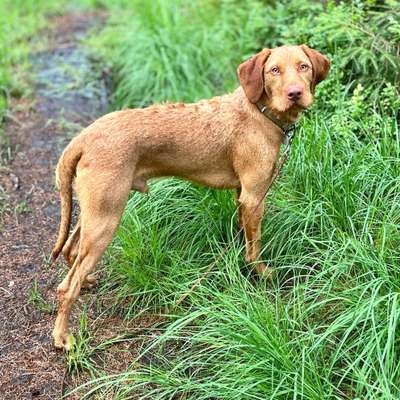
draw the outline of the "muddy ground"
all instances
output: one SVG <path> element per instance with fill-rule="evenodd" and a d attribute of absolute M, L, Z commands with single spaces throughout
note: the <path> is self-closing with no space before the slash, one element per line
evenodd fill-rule
<path fill-rule="evenodd" d="M 2 214 L 0 233 L 0 399 L 58 399 L 63 394 L 68 377 L 63 353 L 52 348 L 51 331 L 55 316 L 55 290 L 65 267 L 50 265 L 48 256 L 57 233 L 59 217 L 59 200 L 54 184 L 54 171 L 57 160 L 63 148 L 71 136 L 107 110 L 107 100 L 105 84 L 97 72 L 93 68 L 81 42 L 90 29 L 100 25 L 106 16 L 94 13 L 71 13 L 51 20 L 52 29 L 40 33 L 40 41 L 47 37 L 46 50 L 32 55 L 33 81 L 33 95 L 28 99 L 14 100 L 11 109 L 12 117 L 4 128 L 11 142 L 12 156 L 10 162 L 0 168 L 0 189 L 6 205 L 6 212 Z"/>

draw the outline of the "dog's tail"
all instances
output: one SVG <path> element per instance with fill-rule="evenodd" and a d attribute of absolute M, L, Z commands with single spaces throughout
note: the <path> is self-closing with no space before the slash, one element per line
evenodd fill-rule
<path fill-rule="evenodd" d="M 53 248 L 52 253 L 51 253 L 53 261 L 57 259 L 68 237 L 70 228 L 72 212 L 72 185 L 76 170 L 76 167 L 82 155 L 82 151 L 76 149 L 75 145 L 72 142 L 64 151 L 57 165 L 56 172 L 56 182 L 60 192 L 61 206 L 61 219 L 57 241 Z"/>

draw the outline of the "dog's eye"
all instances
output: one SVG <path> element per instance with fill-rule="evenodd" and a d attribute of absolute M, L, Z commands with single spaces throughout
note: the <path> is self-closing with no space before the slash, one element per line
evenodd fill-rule
<path fill-rule="evenodd" d="M 272 67 L 271 70 L 270 70 L 273 75 L 278 75 L 280 72 L 279 68 L 276 66 L 274 67 Z"/>
<path fill-rule="evenodd" d="M 300 71 L 305 71 L 309 69 L 309 66 L 308 65 L 303 63 L 302 65 L 301 63 L 299 67 Z"/>

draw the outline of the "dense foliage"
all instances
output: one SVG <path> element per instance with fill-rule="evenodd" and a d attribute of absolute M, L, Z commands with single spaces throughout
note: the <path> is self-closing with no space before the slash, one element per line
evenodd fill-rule
<path fill-rule="evenodd" d="M 191 2 L 180 0 L 169 2 L 158 0 L 143 6 L 141 1 L 122 2 L 124 6 L 115 10 L 109 27 L 102 36 L 102 44 L 114 73 L 115 85 L 114 99 L 117 106 L 137 106 L 161 100 L 193 100 L 232 89 L 237 83 L 234 66 L 263 47 L 272 47 L 277 45 L 306 43 L 333 57 L 337 79 L 343 84 L 362 83 L 379 90 L 389 82 L 395 86 L 399 83 L 400 27 L 400 6 L 398 1 L 364 1 L 345 2 L 337 5 L 332 0 L 325 5 L 321 2 L 305 0 L 270 2 L 250 0 L 239 1 L 229 0 L 217 2 L 210 0 L 199 0 Z M 119 2 L 108 2 L 115 6 Z"/>

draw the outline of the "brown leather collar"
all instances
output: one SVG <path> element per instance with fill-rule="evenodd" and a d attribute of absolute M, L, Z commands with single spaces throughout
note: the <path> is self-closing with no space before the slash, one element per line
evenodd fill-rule
<path fill-rule="evenodd" d="M 283 131 L 285 138 L 284 143 L 286 144 L 293 139 L 294 134 L 290 134 L 290 132 L 294 130 L 297 124 L 293 123 L 285 123 L 277 118 L 264 104 L 257 102 L 256 105 L 260 112 Z"/>

